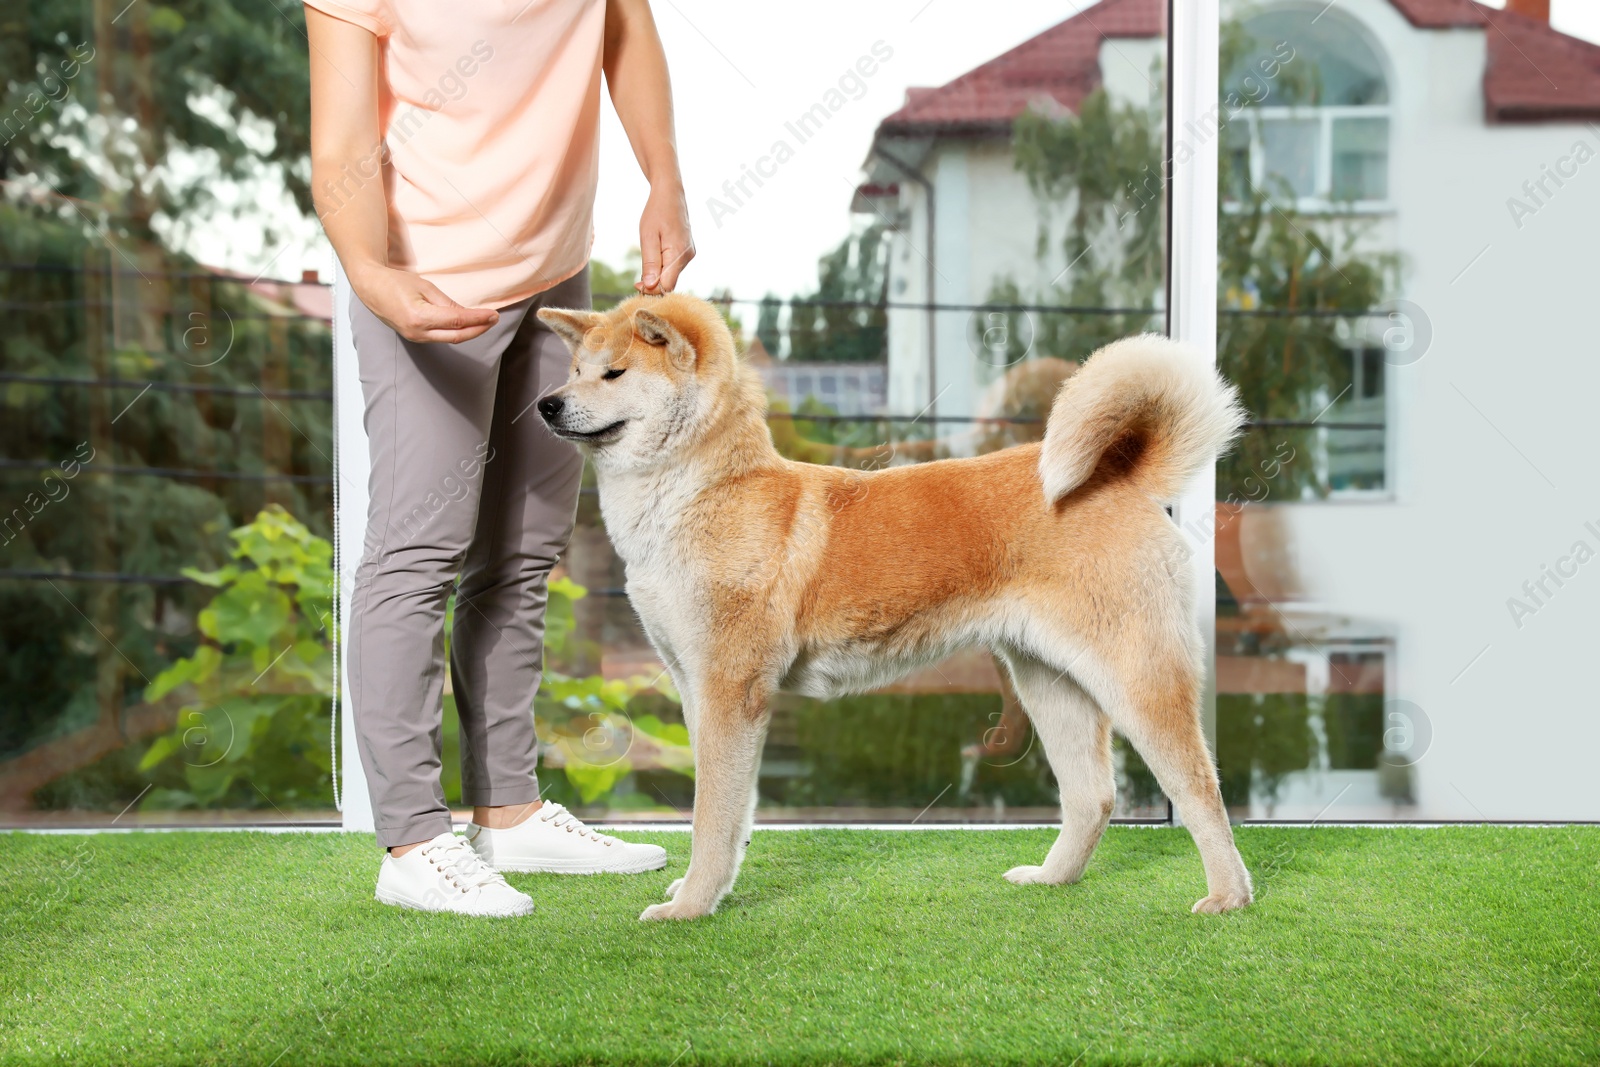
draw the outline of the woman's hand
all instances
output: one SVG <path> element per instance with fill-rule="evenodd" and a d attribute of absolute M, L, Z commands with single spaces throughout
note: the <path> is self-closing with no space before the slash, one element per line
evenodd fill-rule
<path fill-rule="evenodd" d="M 379 127 L 380 47 L 373 32 L 308 6 L 305 11 L 310 54 L 312 191 L 318 214 L 358 297 L 381 320 L 409 341 L 455 343 L 478 337 L 499 320 L 496 311 L 462 307 L 418 274 L 387 267 L 388 207 L 383 185 L 371 165 L 381 158 L 382 134 Z"/>
<path fill-rule="evenodd" d="M 641 293 L 659 294 L 674 290 L 681 271 L 695 255 L 677 156 L 672 111 L 670 79 L 662 46 L 647 0 L 607 0 L 605 18 L 604 71 L 613 104 L 651 190 L 640 222 L 641 277 L 634 287 Z"/>
<path fill-rule="evenodd" d="M 490 309 L 466 307 L 457 303 L 424 278 L 414 273 L 382 266 L 372 266 L 351 277 L 352 287 L 364 305 L 388 326 L 410 342 L 458 343 L 480 336 L 498 321 L 498 313 Z"/>
<path fill-rule="evenodd" d="M 695 255 L 686 201 L 681 185 L 676 182 L 653 185 L 640 222 L 640 244 L 642 260 L 641 278 L 634 286 L 640 293 L 663 293 L 673 291 L 682 270 Z"/>

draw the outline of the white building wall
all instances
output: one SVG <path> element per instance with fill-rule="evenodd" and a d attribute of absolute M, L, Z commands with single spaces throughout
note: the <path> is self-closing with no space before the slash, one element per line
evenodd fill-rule
<path fill-rule="evenodd" d="M 935 185 L 936 267 L 936 304 L 957 305 L 974 302 L 972 202 L 967 150 L 960 144 L 938 150 L 925 170 Z M 932 412 L 942 416 L 971 415 L 976 394 L 971 358 L 966 339 L 967 313 L 956 311 L 937 312 L 934 325 L 937 342 L 936 402 Z"/>
<path fill-rule="evenodd" d="M 1600 394 L 1600 350 L 1589 313 L 1600 279 L 1592 251 L 1600 228 L 1600 158 L 1589 163 L 1518 229 L 1505 202 L 1582 140 L 1600 154 L 1600 129 L 1573 124 L 1485 126 L 1482 85 L 1486 43 L 1482 31 L 1416 31 L 1383 2 L 1348 0 L 1339 10 L 1371 27 L 1397 71 L 1391 168 L 1397 242 L 1405 257 L 1405 291 L 1431 322 L 1432 343 L 1419 363 L 1389 368 L 1393 495 L 1385 502 L 1304 504 L 1281 508 L 1309 599 L 1327 611 L 1371 623 L 1396 634 L 1395 696 L 1420 706 L 1433 728 L 1431 747 L 1416 768 L 1419 809 L 1433 818 L 1600 818 L 1600 794 L 1593 789 L 1592 755 L 1600 743 L 1600 715 L 1589 667 L 1600 640 L 1600 562 L 1582 568 L 1518 629 L 1505 602 L 1581 539 L 1600 554 L 1600 499 L 1593 471 L 1600 449 L 1592 430 L 1594 397 Z"/>
<path fill-rule="evenodd" d="M 1102 86 L 1113 101 L 1140 107 L 1162 104 L 1164 97 L 1162 72 L 1165 66 L 1166 42 L 1164 38 L 1139 39 L 1109 38 L 1101 42 L 1098 61 L 1102 76 Z"/>
<path fill-rule="evenodd" d="M 887 313 L 888 413 L 897 415 L 914 414 L 922 410 L 930 400 L 927 315 L 915 307 L 891 307 Z M 927 284 L 929 252 L 926 195 L 921 186 L 903 178 L 899 182 L 899 230 L 892 235 L 888 257 L 890 305 L 918 305 L 932 300 L 932 294 Z"/>
<path fill-rule="evenodd" d="M 936 312 L 938 402 L 931 411 L 943 416 L 971 416 L 979 396 L 997 371 L 977 357 L 977 339 L 981 334 L 982 312 L 969 309 L 987 301 L 995 284 L 1006 277 L 1016 281 L 1025 293 L 1037 293 L 1051 282 L 1065 264 L 1056 238 L 1043 261 L 1036 254 L 1040 217 L 1037 203 L 1024 177 L 1015 168 L 1008 139 L 996 138 L 948 142 L 937 147 L 921 168 L 936 185 L 935 302 L 959 309 Z M 889 411 L 899 414 L 917 414 L 929 405 L 926 313 L 913 309 L 891 309 L 889 333 Z M 913 182 L 901 180 L 898 208 L 904 232 L 894 237 L 889 258 L 891 303 L 925 303 L 928 247 L 924 191 Z"/>
<path fill-rule="evenodd" d="M 1034 294 L 1047 287 L 1065 265 L 1060 249 L 1059 226 L 1049 239 L 1045 258 L 1037 256 L 1040 221 L 1039 205 L 1024 176 L 1016 169 L 1008 140 L 995 139 L 970 143 L 967 153 L 970 190 L 971 242 L 970 303 L 982 303 L 987 299 L 995 282 L 1007 276 L 1015 280 L 1026 294 Z M 964 347 L 970 359 L 973 353 L 969 345 Z"/>

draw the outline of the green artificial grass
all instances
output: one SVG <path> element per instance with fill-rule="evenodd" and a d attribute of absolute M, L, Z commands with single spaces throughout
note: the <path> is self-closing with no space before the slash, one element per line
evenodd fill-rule
<path fill-rule="evenodd" d="M 509 876 L 539 901 L 533 918 L 491 921 L 403 912 L 370 899 L 378 854 L 368 838 L 337 834 L 184 833 L 83 836 L 6 835 L 0 867 L 0 1063 L 139 1064 L 907 1063 L 954 1064 L 1271 1063 L 1568 1064 L 1600 1062 L 1596 953 L 1600 950 L 1600 828 L 1467 828 L 1430 829 L 1241 828 L 1236 836 L 1259 891 L 1254 907 L 1220 918 L 1188 913 L 1204 890 L 1200 860 L 1183 830 L 1112 828 L 1077 887 L 1012 886 L 1000 877 L 1011 865 L 1040 862 L 1053 836 L 1049 831 L 758 832 L 737 886 L 715 917 L 688 924 L 638 924 L 636 917 L 685 866 L 687 834 L 637 834 L 669 848 L 668 870 L 634 877 Z"/>

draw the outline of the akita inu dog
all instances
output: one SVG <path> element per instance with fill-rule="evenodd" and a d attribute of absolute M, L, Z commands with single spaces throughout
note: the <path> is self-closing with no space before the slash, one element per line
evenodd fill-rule
<path fill-rule="evenodd" d="M 714 307 L 692 296 L 633 297 L 607 313 L 541 309 L 538 318 L 563 337 L 573 352 L 569 381 L 540 400 L 537 409 L 554 432 L 587 448 L 595 466 L 606 530 L 626 565 L 628 595 L 680 691 L 697 769 L 689 870 L 641 919 L 687 919 L 710 914 L 732 886 L 750 836 L 770 695 L 779 688 L 819 697 L 871 689 L 966 645 L 986 645 L 1005 661 L 1060 786 L 1063 828 L 1042 864 L 1005 872 L 1014 883 L 1072 883 L 1080 877 L 1114 810 L 1112 729 L 1124 733 L 1152 770 L 1199 846 L 1209 891 L 1193 910 L 1218 913 L 1249 904 L 1253 889 L 1231 833 L 1201 723 L 1202 654 L 1183 536 L 1161 506 L 1235 438 L 1244 417 L 1233 392 L 1205 362 L 1161 336 L 1138 336 L 1104 347 L 1065 383 L 1052 408 L 1043 441 L 980 456 L 864 471 L 791 462 L 776 453 L 765 419 L 765 394 Z"/>

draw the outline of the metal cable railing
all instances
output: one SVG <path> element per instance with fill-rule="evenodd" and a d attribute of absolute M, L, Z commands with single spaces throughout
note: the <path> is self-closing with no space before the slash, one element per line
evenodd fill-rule
<path fill-rule="evenodd" d="M 764 297 L 756 300 L 717 293 L 710 299 L 720 305 L 787 308 L 792 312 L 829 310 L 900 311 L 1058 315 L 1063 316 L 1155 316 L 1164 310 L 1157 307 L 1096 307 L 1026 303 L 953 303 Z M 253 384 L 194 382 L 0 372 L 0 385 L 38 386 L 53 389 L 86 389 L 282 401 L 332 402 L 333 390 L 268 388 Z M 920 414 L 808 414 L 796 412 L 768 412 L 770 420 L 831 425 L 888 425 L 1025 426 L 1041 424 L 1040 417 Z M 300 474 L 269 470 L 233 470 L 97 464 L 94 472 L 102 475 L 164 478 L 183 481 L 332 485 L 332 474 Z M 206 271 L 141 272 L 117 267 L 0 263 L 0 273 L 20 273 L 146 277 L 152 274 L 179 282 L 266 289 L 327 284 L 319 282 L 237 278 Z M 154 575 L 100 571 L 62 571 L 33 568 L 0 571 L 0 580 L 163 585 L 185 585 L 191 580 L 179 575 Z M 1388 316 L 1386 310 L 1304 309 L 1218 307 L 1218 315 L 1235 318 L 1353 319 Z M 1257 419 L 1246 424 L 1247 429 L 1311 429 L 1331 431 L 1384 431 L 1384 422 L 1329 422 L 1294 419 Z M 115 301 L 71 299 L 34 301 L 0 301 L 0 309 L 54 312 L 93 308 L 113 310 L 124 307 Z M 286 306 L 283 313 L 228 313 L 233 320 L 270 319 L 326 323 L 326 319 Z M 59 465 L 44 460 L 0 459 L 0 471 L 50 471 Z M 596 300 L 622 300 L 636 293 L 594 293 Z M 623 597 L 622 589 L 594 589 L 590 596 Z M 586 496 L 596 495 L 592 487 L 581 491 Z"/>

